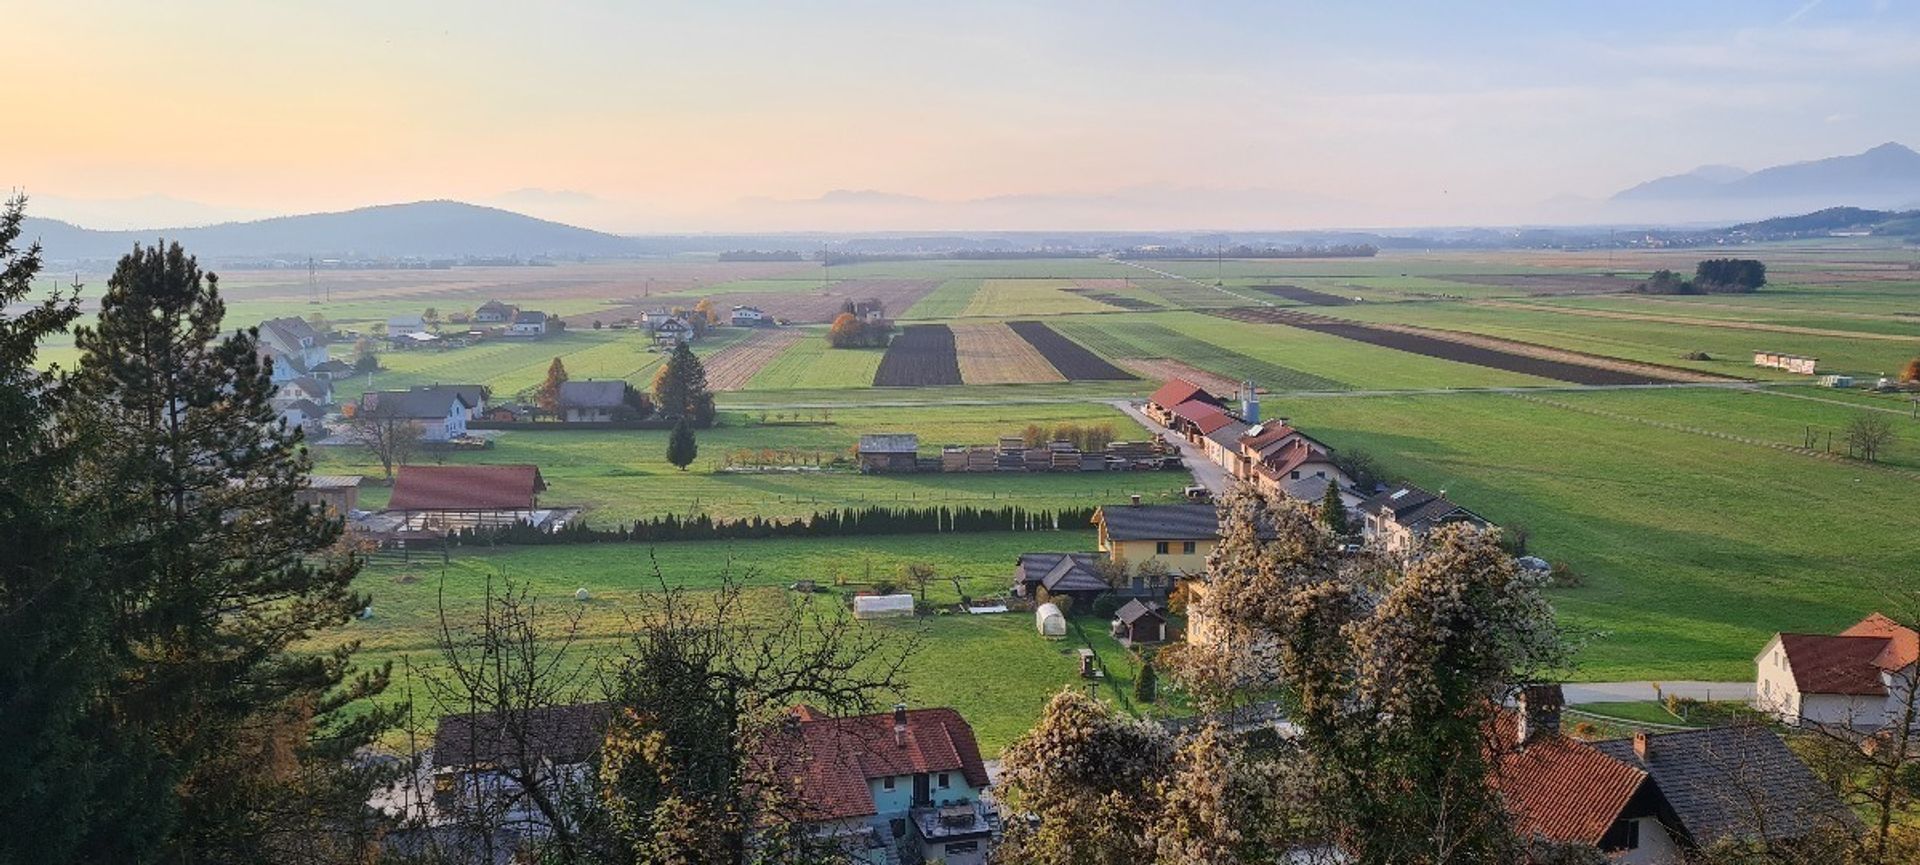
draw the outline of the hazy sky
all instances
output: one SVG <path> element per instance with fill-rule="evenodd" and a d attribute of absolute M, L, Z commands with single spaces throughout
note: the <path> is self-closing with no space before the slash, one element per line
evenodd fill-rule
<path fill-rule="evenodd" d="M 475 200 L 624 231 L 797 228 L 1276 227 L 1498 222 L 1549 216 L 1556 195 L 1601 197 L 1641 180 L 1714 162 L 1752 167 L 1858 151 L 1892 139 L 1920 148 L 1920 13 L 1913 2 L 1571 2 L 1334 4 L 1244 3 L 550 2 L 327 2 L 26 0 L 9 6 L 0 87 L 9 127 L 0 136 L 0 182 L 56 202 L 162 196 L 123 207 L 198 212 L 169 198 L 205 203 L 207 215 L 299 212 L 429 198 Z"/>

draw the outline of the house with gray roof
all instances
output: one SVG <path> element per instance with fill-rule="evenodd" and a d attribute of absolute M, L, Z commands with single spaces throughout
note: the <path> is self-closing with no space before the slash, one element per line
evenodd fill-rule
<path fill-rule="evenodd" d="M 558 411 L 565 422 L 602 422 L 631 419 L 645 413 L 645 400 L 624 380 L 595 380 L 565 381 L 560 388 L 558 396 Z"/>
<path fill-rule="evenodd" d="M 475 408 L 458 394 L 437 387 L 403 391 L 380 391 L 363 394 L 356 409 L 356 417 L 366 417 L 381 420 L 406 420 L 417 424 L 423 441 L 441 442 L 466 436 L 469 413 Z"/>
<path fill-rule="evenodd" d="M 1475 513 L 1445 498 L 1444 493 L 1437 495 L 1411 485 L 1401 484 L 1377 494 L 1361 503 L 1357 509 L 1362 517 L 1362 533 L 1367 542 L 1388 553 L 1405 557 L 1417 553 L 1429 533 L 1443 525 L 1464 524 L 1480 528 L 1492 527 L 1491 523 Z"/>

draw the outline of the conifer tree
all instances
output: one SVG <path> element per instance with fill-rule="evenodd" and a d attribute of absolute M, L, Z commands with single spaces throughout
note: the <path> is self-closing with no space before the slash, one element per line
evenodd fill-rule
<path fill-rule="evenodd" d="M 684 471 L 697 458 L 698 448 L 694 434 L 687 417 L 682 416 L 676 422 L 670 434 L 667 450 L 667 458 L 669 462 Z"/>
<path fill-rule="evenodd" d="M 550 414 L 558 414 L 560 407 L 560 397 L 562 386 L 570 379 L 561 357 L 554 357 L 550 364 L 544 381 L 536 394 L 536 403 L 544 411 Z"/>
<path fill-rule="evenodd" d="M 224 334 L 218 283 L 176 244 L 166 248 L 136 246 L 111 276 L 95 325 L 75 334 L 82 356 L 65 422 L 99 440 L 82 465 L 78 495 L 108 525 L 95 583 L 112 615 L 105 634 L 119 674 L 106 690 L 116 744 L 144 756 L 121 781 L 172 823 L 170 830 L 131 836 L 132 848 L 104 860 L 261 861 L 293 853 L 276 845 L 296 843 L 310 860 L 330 854 L 299 830 L 316 820 L 332 829 L 362 826 L 368 780 L 345 760 L 391 720 L 390 713 L 364 709 L 360 702 L 384 688 L 387 671 L 358 672 L 351 663 L 353 644 L 327 654 L 291 651 L 297 643 L 345 623 L 368 602 L 348 588 L 359 563 L 328 552 L 342 525 L 296 498 L 311 470 L 300 431 L 281 426 L 269 401 L 275 392 L 252 330 Z"/>
<path fill-rule="evenodd" d="M 687 343 L 678 343 L 672 354 L 656 375 L 653 385 L 655 401 L 662 416 L 669 418 L 687 417 L 695 427 L 705 427 L 711 424 L 714 416 L 713 396 L 709 390 L 703 364 Z"/>
<path fill-rule="evenodd" d="M 1320 518 L 1330 533 L 1337 538 L 1346 538 L 1352 533 L 1346 508 L 1340 497 L 1337 481 L 1330 479 L 1320 506 Z"/>

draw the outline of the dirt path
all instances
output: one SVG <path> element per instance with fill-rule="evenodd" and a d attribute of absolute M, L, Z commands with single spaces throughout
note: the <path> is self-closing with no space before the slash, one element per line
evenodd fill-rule
<path fill-rule="evenodd" d="M 1901 342 L 1920 342 L 1920 336 L 1815 328 L 1792 325 L 1724 320 L 1649 313 L 1640 313 L 1534 304 L 1517 301 L 1483 300 L 1474 302 L 1474 305 L 1537 312 L 1551 312 L 1595 318 L 1649 322 L 1802 335 Z"/>

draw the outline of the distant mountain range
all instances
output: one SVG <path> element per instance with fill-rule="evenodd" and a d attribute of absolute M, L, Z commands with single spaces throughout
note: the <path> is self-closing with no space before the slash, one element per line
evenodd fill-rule
<path fill-rule="evenodd" d="M 1611 201 L 1629 203 L 1699 204 L 1713 202 L 1742 207 L 1761 205 L 1775 213 L 1809 210 L 1842 202 L 1855 206 L 1873 208 L 1901 208 L 1920 203 L 1920 154 L 1901 144 L 1889 142 L 1857 154 L 1775 166 L 1751 173 L 1729 166 L 1704 166 L 1687 173 L 1653 179 L 1617 193 Z"/>
<path fill-rule="evenodd" d="M 128 252 L 135 243 L 178 242 L 203 259 L 212 260 L 398 259 L 464 259 L 490 257 L 550 258 L 615 257 L 642 252 L 642 245 L 634 239 L 539 219 L 504 210 L 452 201 L 430 201 L 366 207 L 341 212 L 300 215 L 189 228 L 100 231 L 50 219 L 27 218 L 24 234 L 41 242 L 47 259 L 58 261 L 112 260 Z"/>

